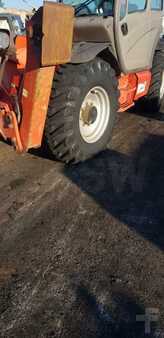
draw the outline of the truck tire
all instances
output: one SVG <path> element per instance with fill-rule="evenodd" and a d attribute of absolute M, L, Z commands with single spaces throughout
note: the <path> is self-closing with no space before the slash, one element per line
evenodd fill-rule
<path fill-rule="evenodd" d="M 151 112 L 158 113 L 160 110 L 161 106 L 163 102 L 164 96 L 164 49 L 158 49 L 160 50 L 156 50 L 154 57 L 152 69 L 152 78 L 151 83 L 148 94 L 146 98 L 146 104 L 149 109 Z"/>
<path fill-rule="evenodd" d="M 52 155 L 57 159 L 67 163 L 72 162 L 76 163 L 87 159 L 105 149 L 111 137 L 115 121 L 116 113 L 118 109 L 118 100 L 119 96 L 118 85 L 115 73 L 108 63 L 98 58 L 84 64 L 69 64 L 61 66 L 55 74 L 52 91 L 50 99 L 45 129 L 45 139 Z"/>

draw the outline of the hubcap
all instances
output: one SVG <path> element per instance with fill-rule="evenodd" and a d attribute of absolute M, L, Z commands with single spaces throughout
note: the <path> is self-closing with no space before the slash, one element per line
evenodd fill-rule
<path fill-rule="evenodd" d="M 160 90 L 160 98 L 162 101 L 164 94 L 164 72 L 163 70 L 162 77 L 162 78 Z"/>
<path fill-rule="evenodd" d="M 108 94 L 105 89 L 99 86 L 92 88 L 85 97 L 80 110 L 79 122 L 80 132 L 82 137 L 85 142 L 90 143 L 94 143 L 98 141 L 103 135 L 107 127 L 109 121 L 110 115 L 110 102 Z"/>

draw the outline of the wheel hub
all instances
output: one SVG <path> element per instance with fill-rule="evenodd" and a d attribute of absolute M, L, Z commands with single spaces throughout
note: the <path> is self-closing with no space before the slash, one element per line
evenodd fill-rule
<path fill-rule="evenodd" d="M 81 108 L 81 118 L 84 124 L 89 125 L 95 122 L 97 117 L 97 108 L 91 104 L 86 103 L 86 106 L 83 108 Z"/>
<path fill-rule="evenodd" d="M 90 124 L 94 123 L 96 121 L 97 117 L 97 108 L 93 106 L 90 111 Z"/>
<path fill-rule="evenodd" d="M 107 127 L 110 116 L 110 103 L 109 96 L 107 92 L 103 87 L 98 86 L 93 88 L 92 88 L 85 97 L 82 103 L 80 111 L 79 120 L 79 124 L 80 132 L 81 136 L 85 142 L 90 143 L 94 143 L 98 141 L 103 135 Z"/>

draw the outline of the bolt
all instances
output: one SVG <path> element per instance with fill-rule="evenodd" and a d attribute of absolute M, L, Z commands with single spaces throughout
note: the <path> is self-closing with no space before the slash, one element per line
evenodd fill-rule
<path fill-rule="evenodd" d="M 9 127 L 9 126 L 11 123 L 11 119 L 9 115 L 5 115 L 4 117 L 4 121 L 5 127 Z"/>

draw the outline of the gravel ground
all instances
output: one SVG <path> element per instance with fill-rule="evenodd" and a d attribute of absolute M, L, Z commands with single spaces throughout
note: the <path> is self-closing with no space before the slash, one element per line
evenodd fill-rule
<path fill-rule="evenodd" d="M 145 337 L 164 338 L 164 116 L 146 116 L 131 112 L 120 116 L 110 148 L 90 161 L 73 167 L 68 167 L 48 159 L 39 151 L 19 156 L 6 144 L 0 142 L 0 290 L 0 337 L 26 338 L 37 337 L 82 337 L 140 338 Z"/>

